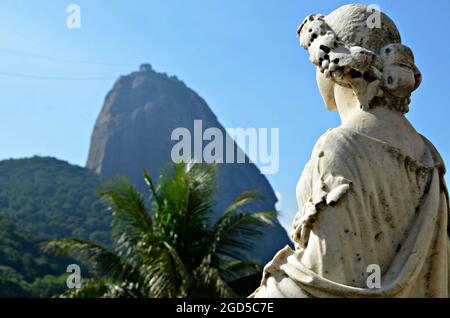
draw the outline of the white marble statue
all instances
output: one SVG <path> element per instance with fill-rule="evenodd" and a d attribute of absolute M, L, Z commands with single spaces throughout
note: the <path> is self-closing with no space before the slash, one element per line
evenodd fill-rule
<path fill-rule="evenodd" d="M 308 50 L 312 63 L 317 66 L 317 83 L 328 110 L 339 112 L 342 124 L 338 128 L 330 129 L 318 141 L 298 183 L 297 196 L 299 211 L 294 221 L 292 237 L 296 244 L 296 250 L 286 247 L 278 252 L 265 268 L 261 285 L 250 297 L 449 297 L 449 199 L 444 179 L 445 169 L 443 161 L 431 143 L 417 132 L 404 115 L 409 109 L 411 93 L 421 84 L 421 74 L 415 65 L 412 51 L 401 43 L 400 34 L 390 18 L 381 13 L 378 27 L 366 22 L 374 13 L 364 5 L 345 5 L 327 16 L 311 15 L 304 20 L 298 31 L 301 45 Z"/>

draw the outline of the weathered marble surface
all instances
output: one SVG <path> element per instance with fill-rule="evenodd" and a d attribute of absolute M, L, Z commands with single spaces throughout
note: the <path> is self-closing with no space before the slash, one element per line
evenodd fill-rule
<path fill-rule="evenodd" d="M 310 52 L 310 59 L 317 67 L 317 82 L 326 105 L 332 111 L 338 111 L 342 122 L 340 127 L 331 129 L 320 138 L 297 186 L 298 213 L 294 221 L 292 236 L 297 245 L 295 251 L 288 247 L 281 250 L 265 268 L 261 285 L 251 297 L 449 297 L 449 199 L 444 179 L 445 165 L 431 142 L 417 132 L 404 115 L 409 109 L 410 95 L 420 85 L 421 77 L 411 50 L 401 44 L 400 36 L 393 22 L 385 15 L 381 16 L 381 29 L 371 29 L 364 23 L 371 14 L 364 5 L 346 5 L 326 16 L 310 15 L 299 28 L 300 44 Z M 381 270 L 381 287 L 371 288 L 367 285 L 368 267 L 377 264 Z"/>

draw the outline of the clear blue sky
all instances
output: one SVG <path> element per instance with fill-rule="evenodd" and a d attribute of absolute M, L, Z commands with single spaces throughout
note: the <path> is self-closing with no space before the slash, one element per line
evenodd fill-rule
<path fill-rule="evenodd" d="M 283 224 L 289 224 L 296 210 L 295 185 L 317 139 L 326 129 L 339 125 L 337 114 L 326 111 L 315 84 L 314 68 L 308 61 L 307 53 L 298 45 L 295 32 L 298 25 L 305 16 L 311 13 L 327 13 L 349 1 L 265 0 L 153 0 L 98 0 L 46 1 L 2 0 L 0 6 L 0 159 L 27 157 L 35 155 L 52 156 L 80 165 L 85 163 L 92 129 L 105 95 L 118 75 L 132 72 L 143 62 L 150 62 L 156 70 L 175 75 L 204 97 L 225 127 L 279 127 L 281 140 L 280 171 L 268 177 L 275 190 L 283 195 L 280 205 Z M 448 32 L 450 28 L 450 1 L 385 1 L 377 0 L 362 3 L 375 3 L 395 21 L 401 32 L 404 43 L 412 48 L 424 78 L 423 84 L 414 95 L 409 118 L 420 132 L 427 136 L 437 147 L 445 159 L 450 160 L 450 149 L 446 139 L 450 135 L 448 95 L 450 88 L 448 71 L 450 67 Z M 82 25 L 81 30 L 69 30 L 66 26 L 66 8 L 71 2 L 81 5 Z M 83 81 L 51 80 L 7 77 L 7 73 L 65 77 L 109 77 L 105 80 Z M 53 59 L 38 58 L 39 54 L 67 60 L 81 60 L 116 64 L 112 66 L 70 63 Z"/>

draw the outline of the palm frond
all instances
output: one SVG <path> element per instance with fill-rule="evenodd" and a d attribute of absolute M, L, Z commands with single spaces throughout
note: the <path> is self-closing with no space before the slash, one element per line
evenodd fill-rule
<path fill-rule="evenodd" d="M 123 279 L 132 275 L 134 271 L 129 264 L 123 261 L 118 255 L 104 247 L 95 243 L 89 241 L 74 239 L 59 239 L 40 244 L 40 248 L 45 252 L 53 254 L 56 256 L 68 256 L 79 257 L 89 265 L 95 273 L 101 277 L 108 277 L 111 279 Z"/>
<path fill-rule="evenodd" d="M 77 289 L 69 289 L 65 292 L 58 296 L 58 298 L 136 298 L 141 296 L 137 293 L 134 293 L 132 288 L 130 288 L 124 284 L 116 284 L 112 283 L 107 280 L 99 279 L 101 280 L 93 279 L 87 279 L 82 281 L 81 287 Z"/>
<path fill-rule="evenodd" d="M 146 183 L 152 198 L 156 204 L 157 211 L 158 209 L 159 211 L 162 207 L 162 203 L 160 198 L 158 194 L 152 179 L 148 171 L 149 170 L 144 170 L 144 179 Z"/>
<path fill-rule="evenodd" d="M 211 252 L 221 257 L 230 257 L 234 259 L 245 259 L 248 257 L 248 253 L 253 248 L 257 238 L 263 234 L 263 227 L 273 225 L 274 223 L 278 212 L 257 212 L 255 213 L 243 212 L 238 209 L 231 209 L 218 220 L 213 229 L 214 238 L 211 247 Z"/>
<path fill-rule="evenodd" d="M 142 287 L 143 293 L 149 297 L 179 297 L 186 296 L 187 287 L 190 281 L 190 276 L 186 268 L 182 259 L 176 250 L 167 242 L 162 241 L 157 244 L 153 244 L 143 251 L 141 266 L 139 268 L 140 277 L 142 277 Z"/>
<path fill-rule="evenodd" d="M 57 297 L 60 298 L 103 298 L 109 292 L 109 287 L 106 282 L 102 280 L 86 279 L 87 280 L 83 280 L 80 288 L 69 289 Z"/>
<path fill-rule="evenodd" d="M 112 181 L 103 189 L 99 191 L 100 196 L 107 205 L 112 213 L 112 233 L 119 253 L 123 256 L 128 256 L 132 253 L 132 249 L 144 235 L 147 239 L 151 239 L 153 231 L 153 221 L 146 208 L 143 196 L 129 182 L 126 178 L 120 177 Z"/>
<path fill-rule="evenodd" d="M 224 279 L 224 280 L 228 282 L 232 282 L 246 277 L 256 275 L 262 273 L 262 267 L 260 263 L 251 261 L 234 260 L 229 262 L 222 265 L 220 269 L 221 275 Z"/>
<path fill-rule="evenodd" d="M 218 269 L 205 264 L 202 264 L 194 273 L 197 284 L 197 293 L 203 290 L 202 294 L 208 294 L 209 297 L 232 298 L 238 297 L 234 291 L 229 285 L 222 277 L 221 273 Z"/>
<path fill-rule="evenodd" d="M 225 209 L 224 214 L 226 214 L 235 210 L 237 210 L 244 207 L 245 205 L 258 201 L 262 199 L 258 191 L 252 190 L 254 191 L 247 191 L 242 193 Z"/>
<path fill-rule="evenodd" d="M 180 255 L 185 261 L 187 267 L 191 270 L 196 267 L 198 263 L 191 261 L 196 255 L 203 254 L 209 238 L 209 233 L 208 229 L 210 217 L 212 212 L 212 198 L 215 190 L 214 179 L 215 170 L 214 166 L 195 163 L 186 165 L 178 164 L 173 166 L 169 169 L 163 170 L 158 183 L 158 194 L 162 202 L 161 207 L 157 215 L 155 213 L 155 225 L 159 230 L 162 239 L 168 242 L 178 251 Z"/>

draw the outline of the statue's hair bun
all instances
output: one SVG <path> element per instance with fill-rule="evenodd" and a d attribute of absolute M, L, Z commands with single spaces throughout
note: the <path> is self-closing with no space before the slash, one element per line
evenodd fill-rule
<path fill-rule="evenodd" d="M 413 53 L 409 47 L 397 43 L 395 44 L 390 44 L 381 49 L 380 56 L 383 62 L 382 75 L 383 73 L 383 85 L 392 95 L 399 97 L 409 97 L 413 91 L 417 89 L 421 82 L 421 74 L 417 67 L 415 66 Z"/>

